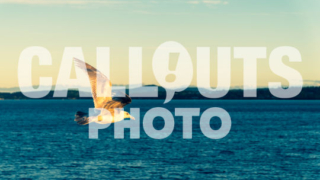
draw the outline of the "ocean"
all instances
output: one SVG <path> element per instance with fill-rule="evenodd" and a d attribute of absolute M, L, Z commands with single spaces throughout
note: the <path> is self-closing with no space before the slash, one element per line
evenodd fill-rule
<path fill-rule="evenodd" d="M 320 179 L 320 101 L 270 100 L 174 100 L 164 105 L 162 100 L 134 100 L 124 109 L 128 111 L 130 107 L 140 108 L 140 120 L 149 109 L 156 107 L 163 107 L 170 110 L 174 116 L 174 108 L 200 108 L 201 112 L 212 107 L 224 108 L 231 116 L 232 126 L 228 135 L 221 139 L 210 139 L 203 135 L 199 126 L 199 117 L 193 117 L 193 139 L 182 139 L 182 117 L 175 117 L 175 125 L 174 132 L 167 138 L 159 140 L 150 138 L 144 131 L 141 124 L 141 139 L 130 139 L 129 130 L 125 132 L 125 139 L 114 139 L 113 126 L 99 131 L 99 139 L 88 139 L 88 126 L 82 126 L 74 122 L 74 115 L 76 111 L 87 111 L 94 103 L 90 100 L 5 100 L 0 102 L 0 147 L 0 179 L 12 178 L 39 179 L 165 179 L 186 179 L 190 178 L 199 179 Z M 157 118 L 154 123 L 159 129 L 163 124 L 163 120 Z M 219 127 L 219 121 L 212 121 L 212 127 Z"/>

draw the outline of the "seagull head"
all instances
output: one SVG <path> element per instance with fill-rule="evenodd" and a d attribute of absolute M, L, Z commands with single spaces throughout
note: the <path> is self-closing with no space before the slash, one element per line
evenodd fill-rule
<path fill-rule="evenodd" d="M 135 120 L 135 118 L 128 113 L 129 112 L 124 111 L 124 118 L 131 118 L 129 119 Z"/>

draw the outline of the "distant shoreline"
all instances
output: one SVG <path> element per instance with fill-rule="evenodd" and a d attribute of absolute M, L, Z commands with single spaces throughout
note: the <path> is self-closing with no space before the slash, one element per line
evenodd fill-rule
<path fill-rule="evenodd" d="M 201 100 L 202 101 L 320 101 L 320 99 L 212 99 L 206 98 L 208 99 L 172 99 L 175 101 L 197 101 Z M 52 101 L 94 101 L 91 99 L 50 99 L 34 98 L 31 98 L 27 99 L 4 99 L 0 100 L 0 102 L 7 101 L 39 101 L 43 100 Z M 153 101 L 164 101 L 164 99 L 132 99 L 134 100 L 138 100 Z"/>
<path fill-rule="evenodd" d="M 233 89 L 229 90 L 227 94 L 221 98 L 207 98 L 200 94 L 196 87 L 192 87 L 180 92 L 176 92 L 173 99 L 176 100 L 320 100 L 320 87 L 303 87 L 299 95 L 295 97 L 288 99 L 283 99 L 273 96 L 270 92 L 268 88 L 263 88 L 257 89 L 257 97 L 243 97 L 243 89 Z M 69 90 L 67 96 L 63 98 L 59 97 L 53 97 L 54 91 L 50 91 L 45 97 L 38 99 L 55 100 L 78 100 L 78 99 L 82 100 L 87 99 L 89 100 L 93 98 L 87 97 L 79 97 L 79 91 L 75 90 Z M 0 100 L 32 100 L 39 100 L 37 99 L 29 98 L 24 95 L 20 92 L 8 93 L 4 93 L 0 92 Z M 164 100 L 166 97 L 166 92 L 164 88 L 158 87 L 158 98 L 133 98 L 131 99 L 160 100 Z M 129 94 L 127 89 L 125 93 Z M 88 92 L 84 92 L 89 96 Z"/>

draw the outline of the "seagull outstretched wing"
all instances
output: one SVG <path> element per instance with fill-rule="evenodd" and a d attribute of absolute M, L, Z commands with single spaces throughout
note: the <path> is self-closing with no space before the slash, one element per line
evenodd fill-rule
<path fill-rule="evenodd" d="M 105 75 L 95 68 L 81 60 L 74 58 L 74 60 L 77 66 L 82 69 L 86 71 L 87 71 L 90 81 L 92 94 L 94 102 L 95 108 L 104 108 L 112 112 L 114 111 L 114 108 L 122 108 L 126 105 L 130 103 L 131 103 L 131 99 L 128 95 L 123 93 L 119 91 L 112 93 L 112 86 L 111 82 Z"/>

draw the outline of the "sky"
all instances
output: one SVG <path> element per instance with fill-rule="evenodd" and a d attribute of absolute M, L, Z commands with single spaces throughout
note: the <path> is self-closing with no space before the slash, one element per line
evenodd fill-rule
<path fill-rule="evenodd" d="M 52 56 L 53 62 L 52 66 L 39 66 L 36 57 L 32 66 L 33 85 L 38 85 L 40 76 L 52 77 L 55 84 L 58 75 L 65 47 L 82 47 L 86 62 L 96 66 L 96 47 L 110 47 L 111 68 L 110 77 L 113 84 L 124 85 L 128 84 L 128 59 L 129 47 L 143 47 L 143 84 L 158 84 L 152 71 L 152 56 L 158 46 L 166 41 L 175 41 L 181 43 L 188 51 L 193 61 L 194 75 L 191 85 L 196 86 L 196 51 L 197 47 L 211 47 L 211 86 L 216 86 L 216 55 L 217 47 L 267 47 L 267 57 L 275 47 L 290 46 L 297 48 L 302 56 L 302 63 L 291 63 L 285 59 L 285 64 L 299 71 L 305 81 L 305 85 L 318 85 L 320 78 L 320 29 L 319 16 L 320 1 L 316 0 L 129 0 L 0 0 L 0 88 L 18 87 L 18 63 L 21 52 L 26 48 L 32 46 L 40 46 L 48 49 Z M 258 60 L 258 66 L 257 83 L 259 87 L 266 87 L 270 81 L 278 81 L 287 84 L 286 80 L 272 73 L 268 59 Z M 239 87 L 243 85 L 243 60 L 231 58 L 231 87 Z"/>

